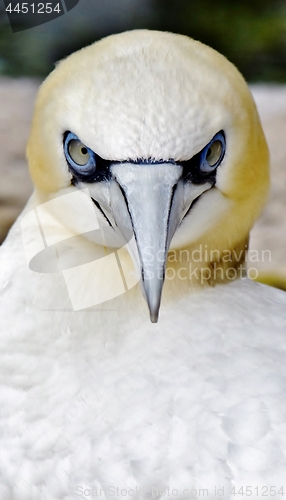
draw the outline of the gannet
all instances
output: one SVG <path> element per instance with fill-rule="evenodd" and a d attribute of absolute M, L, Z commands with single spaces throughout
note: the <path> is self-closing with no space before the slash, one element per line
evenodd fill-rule
<path fill-rule="evenodd" d="M 1 248 L 1 364 L 0 500 L 68 500 L 80 498 L 219 498 L 230 499 L 244 496 L 282 498 L 286 491 L 286 466 L 285 397 L 286 293 L 249 280 L 244 266 L 249 232 L 266 200 L 268 188 L 268 150 L 253 99 L 242 76 L 232 64 L 214 50 L 186 36 L 142 30 L 109 36 L 75 53 L 59 63 L 39 89 L 27 152 L 35 192 Z"/>

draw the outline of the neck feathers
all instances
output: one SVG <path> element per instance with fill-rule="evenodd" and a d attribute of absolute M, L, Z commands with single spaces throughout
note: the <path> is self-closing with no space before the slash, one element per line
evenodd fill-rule
<path fill-rule="evenodd" d="M 191 247 L 184 249 L 169 251 L 166 273 L 166 281 L 173 281 L 196 286 L 202 287 L 225 283 L 239 279 L 246 276 L 246 269 L 245 264 L 248 245 L 248 236 L 230 249 L 219 250 L 215 249 L 211 249 L 206 245 L 199 245 L 195 248 Z"/>

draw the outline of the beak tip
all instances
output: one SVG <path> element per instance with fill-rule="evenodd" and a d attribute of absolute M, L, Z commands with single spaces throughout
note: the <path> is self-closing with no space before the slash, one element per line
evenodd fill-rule
<path fill-rule="evenodd" d="M 151 313 L 150 311 L 150 317 L 151 323 L 156 324 L 154 323 L 158 323 L 158 321 L 159 313 Z"/>
<path fill-rule="evenodd" d="M 161 301 L 156 301 L 156 304 L 154 305 L 150 304 L 150 301 L 148 304 L 150 316 L 150 321 L 153 323 L 157 323 L 159 318 L 160 302 Z"/>
<path fill-rule="evenodd" d="M 161 299 L 163 280 L 161 279 L 159 280 L 151 280 L 149 281 L 143 280 L 142 284 L 143 286 L 143 293 L 148 305 L 150 317 L 150 320 L 153 324 L 158 322 Z"/>

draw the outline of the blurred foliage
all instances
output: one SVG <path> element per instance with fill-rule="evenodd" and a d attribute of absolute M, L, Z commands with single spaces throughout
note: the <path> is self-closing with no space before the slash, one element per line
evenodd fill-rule
<path fill-rule="evenodd" d="M 237 1 L 223 0 L 216 2 L 209 0 L 155 0 L 157 11 L 157 28 L 183 33 L 201 41 L 211 46 L 223 54 L 236 64 L 248 80 L 263 80 L 286 81 L 286 2 L 279 0 L 241 0 Z"/>
<path fill-rule="evenodd" d="M 13 34 L 9 25 L 2 0 L 0 0 L 0 24 L 0 73 L 11 75 L 31 75 L 44 76 L 52 69 L 55 62 L 81 47 L 109 34 L 135 28 L 145 28 L 166 30 L 185 34 L 206 43 L 225 55 L 235 63 L 249 81 L 286 81 L 286 2 L 279 0 L 221 0 L 217 3 L 210 0 L 81 0 L 75 8 L 60 18 L 49 23 Z"/>
<path fill-rule="evenodd" d="M 25 75 L 40 76 L 46 76 L 53 68 L 55 63 L 72 52 L 103 37 L 113 33 L 147 26 L 150 17 L 149 0 L 80 0 L 77 6 L 63 16 L 45 24 L 28 29 L 28 25 L 22 25 L 23 31 L 12 33 L 6 13 L 3 0 L 0 0 L 0 74 L 15 76 Z"/>

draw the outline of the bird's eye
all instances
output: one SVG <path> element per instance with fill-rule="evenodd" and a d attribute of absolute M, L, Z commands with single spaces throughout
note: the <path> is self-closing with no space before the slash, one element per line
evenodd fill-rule
<path fill-rule="evenodd" d="M 221 162 L 224 156 L 225 150 L 225 137 L 223 133 L 219 131 L 213 138 L 207 146 L 202 150 L 200 158 L 200 171 L 207 173 L 212 172 Z"/>
<path fill-rule="evenodd" d="M 96 156 L 94 152 L 89 148 L 82 143 L 76 135 L 69 131 L 65 136 L 64 141 L 64 152 L 70 168 L 72 171 L 83 176 L 86 175 L 90 175 L 95 172 L 96 168 Z"/>
<path fill-rule="evenodd" d="M 222 150 L 222 144 L 219 140 L 215 140 L 209 147 L 206 155 L 206 159 L 209 165 L 209 166 L 213 167 L 219 160 L 221 156 Z"/>
<path fill-rule="evenodd" d="M 81 141 L 80 141 L 76 139 L 73 139 L 69 142 L 68 147 L 68 151 L 69 155 L 73 161 L 77 164 L 82 166 L 87 164 L 90 158 L 90 156 L 88 150 Z"/>

